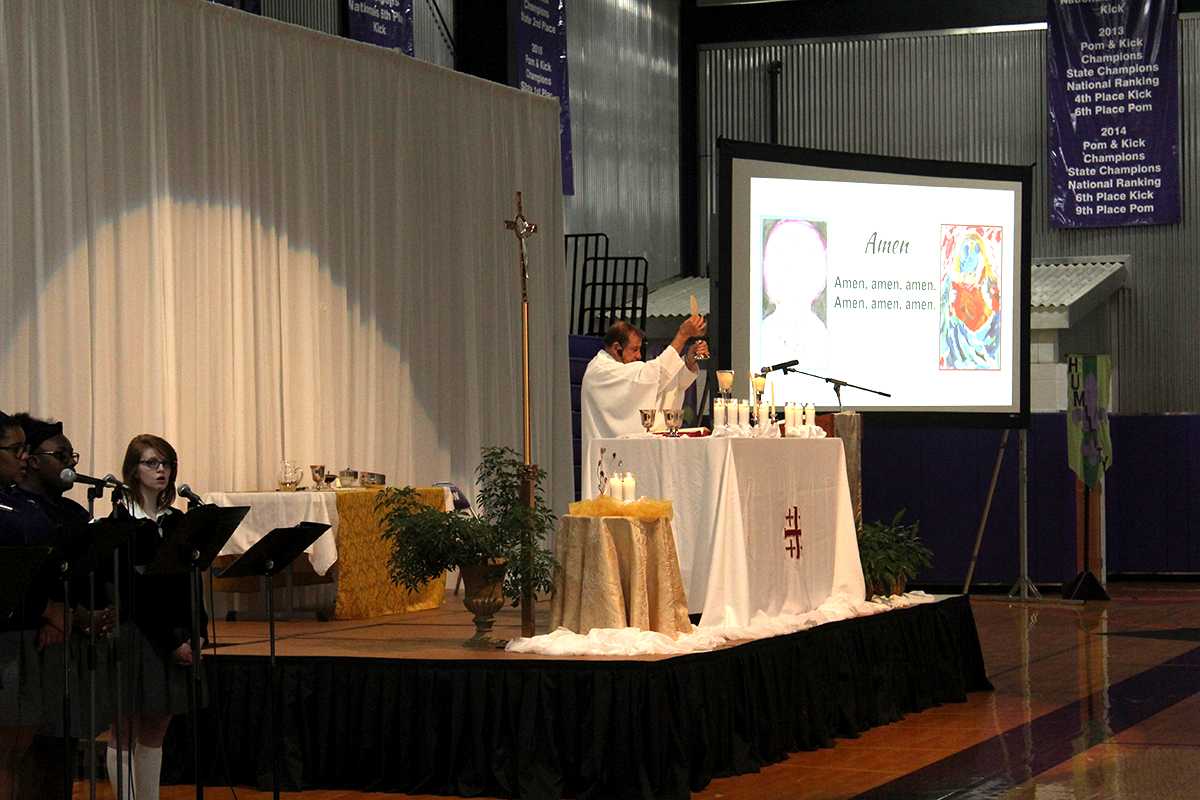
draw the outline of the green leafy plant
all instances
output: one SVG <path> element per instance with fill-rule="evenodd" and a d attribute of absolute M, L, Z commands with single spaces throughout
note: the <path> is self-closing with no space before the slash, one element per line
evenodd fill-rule
<path fill-rule="evenodd" d="M 383 537 L 391 542 L 389 573 L 393 582 L 412 590 L 442 575 L 445 570 L 467 565 L 501 561 L 508 562 L 503 591 L 514 606 L 519 604 L 522 583 L 528 579 L 535 592 L 548 592 L 552 586 L 555 561 L 546 548 L 544 539 L 555 523 L 555 516 L 545 502 L 542 485 L 547 473 L 538 468 L 534 475 L 534 500 L 532 507 L 521 502 L 522 479 L 526 466 L 511 448 L 485 447 L 476 473 L 479 514 L 462 511 L 447 512 L 420 505 L 413 487 L 382 489 L 376 501 Z M 522 535 L 527 529 L 531 538 L 531 552 L 528 566 L 522 558 Z"/>
<path fill-rule="evenodd" d="M 890 522 L 877 521 L 863 524 L 858 529 L 859 552 L 868 596 L 898 594 L 904 591 L 905 584 L 922 569 L 930 566 L 932 562 L 932 551 L 922 543 L 919 537 L 919 522 L 905 523 L 903 519 L 906 509 L 900 509 Z"/>

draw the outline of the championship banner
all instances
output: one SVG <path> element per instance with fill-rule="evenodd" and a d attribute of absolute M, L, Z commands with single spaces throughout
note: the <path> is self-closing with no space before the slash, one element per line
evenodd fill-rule
<path fill-rule="evenodd" d="M 1178 20 L 1176 0 L 1144 0 L 1138 4 L 1121 0 L 1048 0 L 1047 66 L 1049 149 L 1048 176 L 1051 226 L 1062 228 L 1100 227 L 1178 223 L 1180 219 L 1179 161 Z"/>
<path fill-rule="evenodd" d="M 565 0 L 509 0 L 510 61 L 509 70 L 510 83 L 521 90 L 558 98 L 560 105 L 560 147 L 563 194 L 574 195 L 571 140 Z"/>
<path fill-rule="evenodd" d="M 1111 361 L 1108 355 L 1069 355 L 1068 359 L 1069 391 L 1069 407 L 1067 421 L 1069 467 L 1086 487 L 1096 486 L 1112 462 L 1112 449 L 1109 427 Z"/>
<path fill-rule="evenodd" d="M 346 0 L 347 10 L 347 36 L 352 39 L 393 49 L 398 49 L 408 56 L 414 56 L 412 0 Z"/>
<path fill-rule="evenodd" d="M 261 0 L 213 0 L 218 4 L 244 11 L 261 16 Z"/>

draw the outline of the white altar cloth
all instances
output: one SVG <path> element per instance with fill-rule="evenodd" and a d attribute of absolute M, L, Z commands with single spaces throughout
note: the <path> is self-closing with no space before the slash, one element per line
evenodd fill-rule
<path fill-rule="evenodd" d="M 596 468 L 603 447 L 605 470 L 614 471 L 613 453 L 635 475 L 638 495 L 672 500 L 675 506 L 674 526 L 682 576 L 691 613 L 702 613 L 701 626 L 746 627 L 756 616 L 802 615 L 819 608 L 832 596 L 861 602 L 865 592 L 846 473 L 844 450 L 840 439 L 799 439 L 675 438 L 594 439 L 584 456 L 582 481 L 585 498 L 596 495 Z"/>

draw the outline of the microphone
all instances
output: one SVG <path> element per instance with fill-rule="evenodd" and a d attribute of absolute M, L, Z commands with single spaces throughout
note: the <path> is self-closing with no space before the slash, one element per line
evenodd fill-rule
<path fill-rule="evenodd" d="M 60 479 L 64 482 L 69 484 L 80 483 L 101 488 L 116 488 L 128 490 L 129 489 L 112 474 L 108 474 L 101 478 L 98 478 L 77 472 L 70 468 L 66 468 L 60 472 Z"/>
<path fill-rule="evenodd" d="M 764 374 L 797 366 L 799 363 L 799 359 L 794 359 L 785 362 L 762 368 L 759 374 Z"/>
<path fill-rule="evenodd" d="M 201 498 L 188 484 L 184 483 L 177 487 L 177 494 L 188 501 L 189 506 L 201 506 L 206 504 Z"/>

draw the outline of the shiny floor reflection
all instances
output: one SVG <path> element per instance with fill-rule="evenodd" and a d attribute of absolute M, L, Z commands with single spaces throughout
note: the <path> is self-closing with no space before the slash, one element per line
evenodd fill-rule
<path fill-rule="evenodd" d="M 793 798 L 1037 798 L 1041 800 L 1200 797 L 1200 726 L 1196 722 L 1200 703 L 1200 585 L 1112 585 L 1113 601 L 1082 606 L 1053 602 L 1023 605 L 983 597 L 972 603 L 994 692 L 972 695 L 966 704 L 942 706 L 871 731 L 856 740 L 840 741 L 830 750 L 800 753 L 753 776 L 718 780 L 695 796 L 702 798 L 768 797 Z"/>

